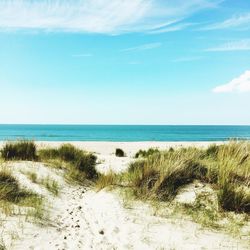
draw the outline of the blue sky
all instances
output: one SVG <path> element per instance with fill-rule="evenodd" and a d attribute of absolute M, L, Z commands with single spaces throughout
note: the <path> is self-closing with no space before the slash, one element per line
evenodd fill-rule
<path fill-rule="evenodd" d="M 0 0 L 0 123 L 109 124 L 250 124 L 250 2 L 245 0 L 192 0 L 188 1 L 180 0 L 136 0 L 132 1 L 114 0 L 46 0 L 18 0 Z"/>

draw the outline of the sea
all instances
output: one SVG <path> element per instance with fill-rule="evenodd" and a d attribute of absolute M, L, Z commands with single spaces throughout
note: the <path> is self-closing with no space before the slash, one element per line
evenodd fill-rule
<path fill-rule="evenodd" d="M 0 141 L 9 141 L 25 139 L 40 141 L 117 141 L 122 142 L 145 141 L 171 141 L 175 142 L 180 141 L 224 141 L 233 139 L 244 140 L 250 140 L 250 126 L 221 126 L 179 125 L 0 125 Z"/>

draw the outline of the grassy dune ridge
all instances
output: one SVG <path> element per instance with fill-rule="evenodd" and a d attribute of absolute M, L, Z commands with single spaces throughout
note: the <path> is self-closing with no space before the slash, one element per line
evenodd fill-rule
<path fill-rule="evenodd" d="M 195 202 L 192 206 L 187 204 L 183 206 L 174 205 L 173 211 L 182 209 L 184 213 L 191 215 L 194 220 L 205 225 L 218 226 L 217 221 L 227 219 L 224 214 L 232 213 L 231 218 L 234 224 L 240 227 L 245 221 L 249 221 L 250 209 L 250 143 L 246 141 L 239 142 L 234 141 L 218 146 L 213 144 L 207 148 L 188 147 L 174 148 L 170 148 L 169 150 L 161 151 L 156 148 L 152 148 L 148 150 L 141 150 L 137 152 L 127 171 L 122 173 L 117 173 L 101 174 L 96 172 L 97 157 L 93 154 L 79 149 L 69 144 L 64 144 L 57 148 L 47 148 L 38 150 L 35 143 L 31 141 L 20 141 L 22 142 L 6 143 L 1 152 L 1 156 L 4 161 L 19 160 L 30 160 L 43 162 L 52 167 L 63 169 L 65 173 L 65 179 L 71 183 L 84 184 L 88 181 L 95 184 L 98 190 L 108 186 L 119 186 L 128 193 L 140 199 L 156 202 L 162 202 L 171 207 L 180 190 L 188 185 L 195 183 L 209 185 L 215 194 L 216 198 L 208 196 L 204 193 L 198 194 Z M 18 183 L 8 170 L 3 169 L 0 175 L 0 204 L 17 204 L 25 206 L 29 206 L 29 202 L 36 200 L 38 215 L 43 201 L 33 193 L 21 189 Z M 35 172 L 24 173 L 33 182 L 42 185 L 49 191 L 55 195 L 59 194 L 59 188 L 57 184 L 54 180 L 38 178 Z M 238 213 L 241 217 L 235 217 Z"/>
<path fill-rule="evenodd" d="M 233 141 L 227 144 L 218 146 L 212 145 L 205 149 L 198 148 L 194 147 L 182 148 L 175 150 L 171 149 L 167 151 L 149 150 L 144 152 L 140 151 L 136 154 L 137 161 L 131 163 L 127 172 L 120 175 L 109 174 L 100 178 L 97 185 L 101 188 L 108 185 L 124 185 L 132 188 L 134 194 L 141 199 L 149 199 L 163 201 L 170 201 L 174 199 L 180 188 L 196 180 L 205 183 L 209 183 L 217 193 L 220 210 L 250 213 L 250 142 L 241 142 Z"/>
<path fill-rule="evenodd" d="M 18 213 L 22 214 L 25 213 L 27 217 L 30 217 L 38 221 L 45 218 L 44 209 L 44 202 L 43 197 L 30 190 L 21 187 L 18 181 L 12 174 L 10 170 L 4 167 L 0 167 L 0 209 L 4 214 L 9 215 Z M 19 212 L 17 212 L 17 205 L 19 209 Z"/>
<path fill-rule="evenodd" d="M 64 144 L 58 148 L 49 148 L 37 150 L 36 145 L 33 141 L 20 141 L 16 142 L 9 142 L 4 145 L 0 152 L 2 157 L 5 161 L 16 160 L 24 160 L 33 161 L 50 162 L 61 165 L 64 163 L 67 163 L 69 174 L 76 177 L 76 175 L 81 175 L 88 179 L 95 179 L 98 175 L 95 169 L 96 161 L 96 157 L 95 155 L 76 148 L 70 144 Z"/>
<path fill-rule="evenodd" d="M 217 192 L 219 205 L 224 210 L 250 213 L 250 143 L 233 141 L 227 144 L 218 146 L 213 144 L 206 149 L 193 147 L 181 148 L 175 150 L 172 148 L 167 151 L 160 151 L 157 149 L 151 149 L 137 152 L 135 156 L 137 160 L 131 163 L 127 172 L 122 174 L 110 174 L 105 176 L 98 174 L 95 168 L 97 158 L 95 155 L 76 148 L 69 144 L 64 144 L 57 148 L 50 148 L 37 150 L 34 142 L 30 141 L 21 141 L 13 143 L 6 143 L 1 151 L 1 155 L 4 160 L 38 160 L 44 162 L 51 162 L 60 165 L 66 164 L 67 168 L 67 177 L 78 181 L 79 182 L 85 179 L 95 180 L 100 187 L 116 183 L 122 185 L 132 187 L 135 195 L 141 198 L 152 199 L 157 199 L 161 201 L 171 201 L 177 194 L 179 189 L 185 185 L 191 183 L 196 180 L 206 183 L 210 183 Z"/>
<path fill-rule="evenodd" d="M 42 222 L 42 220 L 48 216 L 45 207 L 47 205 L 46 198 L 30 190 L 23 188 L 13 174 L 11 169 L 5 163 L 12 161 L 38 161 L 43 162 L 54 167 L 64 168 L 65 175 L 64 176 L 67 181 L 73 183 L 84 184 L 86 180 L 95 180 L 98 176 L 98 175 L 95 169 L 96 161 L 96 156 L 92 154 L 78 149 L 69 144 L 65 144 L 57 149 L 45 149 L 37 150 L 36 144 L 32 141 L 19 141 L 15 142 L 7 142 L 0 151 L 1 154 L 0 161 L 0 211 L 7 215 L 16 214 L 16 208 L 20 209 L 20 214 L 26 214 L 27 217 L 33 218 L 37 221 Z M 47 177 L 39 178 L 37 173 L 33 171 L 27 172 L 20 170 L 22 174 L 26 176 L 31 182 L 41 185 L 51 193 L 56 196 L 59 194 L 60 188 L 57 182 L 48 176 Z"/>
<path fill-rule="evenodd" d="M 27 141 L 23 140 L 24 141 L 12 142 L 7 142 L 1 150 L 1 157 L 5 160 L 36 160 L 37 158 L 36 151 L 36 147 L 35 143 L 31 141 Z"/>
<path fill-rule="evenodd" d="M 68 166 L 69 176 L 70 176 L 75 179 L 80 181 L 84 179 L 85 178 L 92 180 L 96 179 L 98 176 L 98 174 L 95 168 L 97 158 L 94 154 L 86 152 L 77 148 L 70 144 L 63 144 L 63 145 L 58 148 L 59 149 L 50 148 L 46 149 L 42 149 L 38 151 L 38 159 L 41 161 L 51 161 L 55 160 L 59 161 L 59 164 L 63 162 L 68 164 Z M 77 178 L 81 176 L 83 178 Z"/>

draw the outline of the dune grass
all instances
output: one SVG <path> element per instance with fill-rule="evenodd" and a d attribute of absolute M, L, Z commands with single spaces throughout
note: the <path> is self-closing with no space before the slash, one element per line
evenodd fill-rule
<path fill-rule="evenodd" d="M 242 212 L 246 212 L 250 213 L 250 144 L 245 143 L 239 144 L 234 143 L 220 149 L 217 154 L 218 170 L 218 178 L 217 183 L 219 191 L 218 196 L 219 202 L 223 209 L 233 211 Z"/>
<path fill-rule="evenodd" d="M 44 217 L 44 205 L 43 198 L 35 193 L 29 190 L 27 190 L 21 187 L 16 179 L 12 175 L 10 171 L 4 168 L 1 168 L 0 173 L 0 207 L 1 211 L 7 215 L 11 215 L 16 213 L 17 209 L 16 210 L 17 205 L 20 211 L 22 207 L 26 211 L 25 213 L 27 217 L 31 216 L 33 218 L 37 220 L 42 220 Z"/>
<path fill-rule="evenodd" d="M 170 200 L 174 198 L 178 191 L 180 187 L 191 182 L 195 179 L 204 179 L 207 172 L 207 169 L 202 164 L 195 160 L 199 154 L 199 150 L 195 148 L 190 148 L 186 149 L 182 149 L 174 152 L 164 152 L 150 155 L 145 159 L 137 161 L 131 164 L 128 171 L 127 175 L 125 177 L 130 184 L 135 187 L 135 192 L 137 196 L 149 197 L 156 198 L 160 200 Z"/>
<path fill-rule="evenodd" d="M 118 148 L 116 148 L 115 153 L 116 156 L 119 157 L 125 157 L 125 153 L 122 149 Z"/>
<path fill-rule="evenodd" d="M 250 235 L 250 162 L 250 142 L 243 142 L 232 141 L 219 146 L 213 144 L 206 149 L 192 147 L 175 149 L 157 152 L 141 157 L 130 164 L 128 171 L 121 174 L 108 173 L 107 175 L 101 175 L 96 184 L 98 190 L 107 187 L 112 188 L 116 187 L 127 202 L 136 199 L 146 201 L 151 204 L 155 215 L 163 216 L 169 218 L 178 218 L 191 220 L 205 227 L 224 231 L 238 237 L 241 235 Z M 189 183 L 192 187 L 199 184 L 202 188 L 200 193 L 193 189 L 191 191 L 196 191 L 196 197 L 195 202 L 189 203 L 181 203 L 176 199 L 176 195 L 182 192 L 182 188 L 187 186 Z"/>
<path fill-rule="evenodd" d="M 108 186 L 113 186 L 111 185 L 118 186 L 119 184 L 119 180 L 122 181 L 121 176 L 121 175 L 113 173 L 114 172 L 110 172 L 106 174 L 100 174 L 98 179 L 96 180 L 95 185 L 96 189 L 99 191 L 104 188 Z"/>
<path fill-rule="evenodd" d="M 34 183 L 38 183 L 38 177 L 36 173 L 31 171 L 27 171 L 29 172 L 22 172 L 26 175 L 27 175 L 30 180 Z"/>
<path fill-rule="evenodd" d="M 0 244 L 0 250 L 5 250 L 6 249 L 4 245 Z"/>
<path fill-rule="evenodd" d="M 48 176 L 45 178 L 41 179 L 41 184 L 50 192 L 56 196 L 59 194 L 59 187 L 58 182 L 52 179 Z"/>
<path fill-rule="evenodd" d="M 213 145 L 205 149 L 191 147 L 165 151 L 148 153 L 144 154 L 144 158 L 141 158 L 131 164 L 127 172 L 119 176 L 116 181 L 114 176 L 102 177 L 98 184 L 100 186 L 108 186 L 109 179 L 112 185 L 117 184 L 132 187 L 135 196 L 144 199 L 164 201 L 172 201 L 177 194 L 180 188 L 187 184 L 191 183 L 195 180 L 202 182 L 211 184 L 217 195 L 219 208 L 224 211 L 229 211 L 250 213 L 250 142 L 241 142 L 233 141 L 227 144 L 219 146 Z"/>
<path fill-rule="evenodd" d="M 21 202 L 19 201 L 23 199 L 31 195 L 31 193 L 25 190 L 21 189 L 16 179 L 12 176 L 10 172 L 8 171 L 1 170 L 0 173 L 0 200 L 3 200 L 15 203 Z"/>
<path fill-rule="evenodd" d="M 140 150 L 135 154 L 135 158 L 148 157 L 151 155 L 155 154 L 156 153 L 160 153 L 160 151 L 156 148 L 150 148 L 147 150 Z"/>
<path fill-rule="evenodd" d="M 35 160 L 37 159 L 36 150 L 36 146 L 34 142 L 32 141 L 19 141 L 17 142 L 9 142 L 4 145 L 0 152 L 1 152 L 1 155 L 4 160 Z"/>
<path fill-rule="evenodd" d="M 16 160 L 37 160 L 50 163 L 57 166 L 61 167 L 62 165 L 66 166 L 66 175 L 65 175 L 68 180 L 74 180 L 80 183 L 87 179 L 92 180 L 96 179 L 98 176 L 97 172 L 95 168 L 96 162 L 96 157 L 95 155 L 76 148 L 70 144 L 64 144 L 58 148 L 49 148 L 45 149 L 37 150 L 34 141 L 18 141 L 16 142 L 9 142 L 5 144 L 1 150 L 1 156 L 5 161 Z M 35 178 L 35 176 L 32 177 Z"/>
<path fill-rule="evenodd" d="M 37 174 L 36 173 L 31 171 L 26 171 L 28 172 L 23 172 L 32 182 L 43 186 L 50 192 L 56 196 L 59 194 L 59 187 L 58 182 L 53 179 L 52 178 L 48 176 L 43 178 L 38 178 Z"/>
<path fill-rule="evenodd" d="M 42 149 L 38 151 L 38 156 L 41 161 L 49 162 L 57 160 L 60 164 L 64 163 L 67 170 L 66 175 L 67 180 L 74 180 L 80 183 L 84 182 L 85 179 L 95 180 L 99 176 L 95 168 L 96 162 L 97 159 L 95 155 L 76 148 L 70 144 L 65 144 L 56 149 Z"/>

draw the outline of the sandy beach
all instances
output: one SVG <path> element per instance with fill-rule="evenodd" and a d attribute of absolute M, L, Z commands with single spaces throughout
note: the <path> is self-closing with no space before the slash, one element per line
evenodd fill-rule
<path fill-rule="evenodd" d="M 171 147 L 186 147 L 190 146 L 201 147 L 207 147 L 208 145 L 215 144 L 219 145 L 226 142 L 212 142 L 214 141 L 207 142 L 201 141 L 203 142 L 166 142 L 152 141 L 126 142 L 92 141 L 66 141 L 62 142 L 56 141 L 51 141 L 43 142 L 39 141 L 35 143 L 40 147 L 57 147 L 65 143 L 69 143 L 77 147 L 88 151 L 95 152 L 102 155 L 105 154 L 110 154 L 114 153 L 116 148 L 120 148 L 124 150 L 128 157 L 132 157 L 137 151 L 141 149 L 143 150 L 151 148 L 157 148 L 162 150 L 167 149 Z"/>
<path fill-rule="evenodd" d="M 32 190 L 46 197 L 49 205 L 50 218 L 46 226 L 40 226 L 31 222 L 20 216 L 5 217 L 1 214 L 2 226 L 2 238 L 7 249 L 84 249 L 209 249 L 248 249 L 245 242 L 224 233 L 202 228 L 201 226 L 191 221 L 180 218 L 166 218 L 156 215 L 154 209 L 144 202 L 139 202 L 126 203 L 117 192 L 104 189 L 97 192 L 94 188 L 71 185 L 64 180 L 62 170 L 49 168 L 44 163 L 28 162 L 9 162 L 4 165 L 11 169 L 21 185 Z M 126 170 L 130 162 L 134 160 L 133 156 L 140 149 L 156 148 L 165 149 L 172 147 L 192 146 L 205 147 L 214 142 L 88 142 L 70 142 L 75 146 L 85 150 L 95 152 L 98 158 L 97 170 L 102 173 L 106 173 L 111 170 L 118 173 Z M 29 171 L 34 171 L 39 178 L 49 176 L 58 182 L 60 187 L 60 195 L 55 197 L 38 184 L 32 182 L 24 175 Z M 37 142 L 38 148 L 51 147 L 57 147 L 66 142 Z M 127 157 L 116 157 L 114 153 L 116 148 L 122 148 L 125 152 Z"/>

